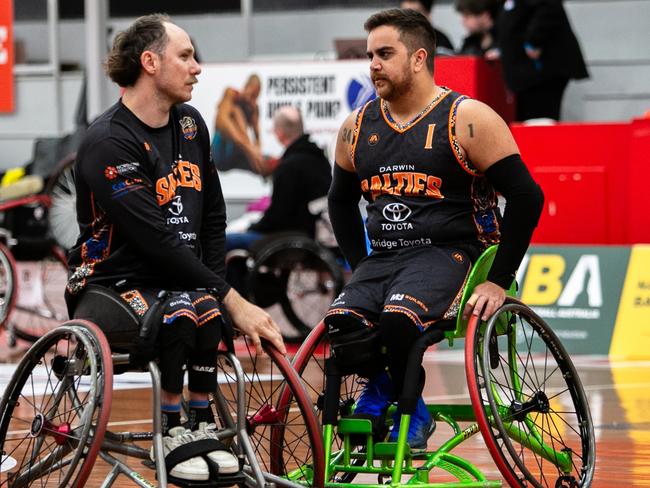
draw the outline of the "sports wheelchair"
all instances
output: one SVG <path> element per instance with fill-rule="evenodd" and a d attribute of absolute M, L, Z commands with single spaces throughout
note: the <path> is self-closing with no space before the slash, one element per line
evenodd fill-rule
<path fill-rule="evenodd" d="M 284 340 L 291 342 L 302 341 L 325 314 L 333 300 L 341 292 L 345 279 L 345 263 L 338 250 L 327 214 L 326 197 L 310 202 L 309 208 L 311 213 L 316 216 L 316 235 L 314 239 L 306 235 L 293 232 L 271 234 L 254 245 L 251 250 L 236 249 L 227 254 L 226 261 L 230 273 L 235 272 L 242 276 L 228 281 L 232 283 L 240 282 L 242 286 L 236 286 L 240 292 L 262 308 L 269 308 L 278 305 L 294 331 L 283 331 Z"/>
<path fill-rule="evenodd" d="M 14 345 L 16 339 L 34 342 L 45 333 L 64 321 L 67 317 L 61 291 L 67 279 L 67 264 L 62 243 L 69 241 L 69 235 L 78 231 L 75 220 L 70 224 L 65 216 L 61 222 L 61 215 L 69 216 L 69 207 L 74 208 L 74 185 L 71 172 L 74 161 L 73 153 L 58 163 L 49 176 L 30 175 L 13 184 L 0 189 L 0 326 L 8 328 L 10 345 Z"/>
<path fill-rule="evenodd" d="M 219 386 L 211 398 L 218 440 L 236 454 L 240 463 L 240 473 L 217 476 L 213 471 L 209 481 L 184 481 L 171 477 L 164 462 L 150 463 L 150 449 L 138 444 L 151 442 L 155 460 L 164 460 L 160 416 L 160 373 L 154 360 L 143 367 L 134 363 L 134 356 L 119 347 L 112 351 L 102 329 L 88 320 L 72 319 L 46 334 L 34 344 L 19 364 L 0 401 L 0 487 L 82 487 L 87 483 L 92 486 L 111 487 L 121 474 L 140 487 L 165 487 L 169 484 L 191 487 L 247 486 L 282 486 L 298 488 L 306 484 L 298 480 L 324 479 L 324 457 L 320 427 L 307 394 L 287 359 L 268 343 L 262 344 L 267 354 L 259 357 L 244 340 L 237 340 L 234 347 L 243 357 L 241 361 L 231 351 L 219 350 L 217 364 Z M 114 375 L 134 370 L 149 372 L 153 386 L 153 432 L 114 432 L 110 423 Z M 120 324 L 130 321 L 140 324 L 133 311 L 116 297 L 113 305 L 119 308 Z M 136 471 L 123 457 L 142 461 L 154 470 L 156 481 Z M 98 479 L 96 460 L 98 456 L 109 465 L 103 482 Z M 151 324 L 145 319 L 140 330 L 150 330 Z M 314 463 L 307 457 L 312 455 L 318 460 Z"/>
<path fill-rule="evenodd" d="M 411 450 L 406 441 L 410 415 L 401 414 L 398 442 L 386 442 L 382 434 L 374 435 L 372 421 L 352 416 L 362 383 L 353 372 L 345 370 L 330 353 L 325 327 L 322 321 L 303 343 L 292 362 L 304 381 L 324 426 L 325 471 L 324 487 L 377 487 L 389 484 L 394 487 L 500 487 L 504 481 L 488 478 L 471 462 L 452 451 L 479 432 L 505 482 L 514 487 L 540 487 L 573 488 L 590 486 L 594 476 L 595 456 L 594 430 L 586 397 L 576 370 L 561 343 L 550 327 L 529 308 L 514 298 L 515 286 L 514 282 L 506 302 L 486 323 L 473 316 L 466 322 L 460 316 L 446 327 L 429 328 L 417 341 L 410 353 L 406 378 L 416 378 L 426 348 L 446 338 L 451 345 L 456 339 L 465 338 L 464 356 L 466 377 L 471 405 L 451 404 L 428 404 L 427 408 L 439 426 L 424 451 Z M 485 280 L 496 250 L 495 246 L 485 251 L 474 265 L 462 296 L 461 311 L 475 286 Z M 417 397 L 416 386 L 407 380 L 401 395 L 414 403 Z M 434 440 L 449 430 L 452 436 L 430 448 Z M 392 405 L 386 415 L 386 432 L 396 407 Z"/>

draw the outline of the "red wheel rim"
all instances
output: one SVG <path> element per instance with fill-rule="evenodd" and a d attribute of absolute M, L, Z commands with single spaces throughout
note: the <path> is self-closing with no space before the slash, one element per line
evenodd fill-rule
<path fill-rule="evenodd" d="M 483 407 L 483 404 L 479 386 L 477 382 L 477 366 L 476 361 L 478 357 L 476 348 L 478 329 L 481 321 L 478 316 L 472 315 L 468 323 L 465 340 L 465 364 L 466 376 L 472 407 L 484 441 L 497 467 L 508 483 L 513 487 L 520 487 L 521 485 L 504 458 L 501 450 L 497 445 L 490 426 L 489 421 Z"/>

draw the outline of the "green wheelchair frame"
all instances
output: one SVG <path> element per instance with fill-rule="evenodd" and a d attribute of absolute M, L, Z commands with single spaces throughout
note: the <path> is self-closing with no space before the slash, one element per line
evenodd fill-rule
<path fill-rule="evenodd" d="M 490 480 L 471 462 L 451 452 L 464 441 L 480 432 L 503 477 L 511 486 L 560 487 L 571 488 L 590 485 L 593 478 L 595 459 L 594 433 L 586 397 L 574 367 L 555 334 L 533 311 L 515 299 L 516 283 L 511 284 L 506 303 L 486 323 L 473 316 L 467 321 L 462 319 L 461 312 L 476 286 L 485 281 L 498 246 L 492 246 L 484 252 L 473 266 L 463 293 L 454 331 L 437 331 L 438 335 L 423 347 L 417 364 L 419 368 L 425 348 L 446 337 L 451 347 L 456 339 L 466 338 L 465 359 L 471 405 L 451 404 L 427 405 L 428 410 L 437 422 L 444 422 L 452 428 L 453 435 L 434 450 L 412 451 L 406 442 L 411 415 L 402 413 L 397 443 L 374 440 L 371 420 L 347 417 L 339 412 L 340 418 L 333 422 L 327 414 L 323 414 L 323 439 L 325 451 L 325 480 L 305 480 L 308 485 L 331 487 L 376 487 L 388 485 L 395 487 L 411 486 L 436 488 L 455 487 L 503 487 L 502 480 Z M 554 391 L 546 392 L 545 380 L 534 393 L 524 393 L 535 380 L 531 378 L 535 355 L 530 350 L 537 344 L 536 339 L 547 346 L 544 368 L 551 358 L 557 363 L 556 369 L 567 386 L 559 389 L 575 406 L 575 421 L 561 417 L 566 412 L 554 410 Z M 322 322 L 302 346 L 293 363 L 298 372 L 302 373 L 318 339 L 323 340 L 326 331 Z M 527 357 L 524 363 L 516 347 L 520 325 L 526 335 Z M 435 469 L 456 481 L 430 482 L 430 474 Z M 350 482 L 357 475 L 377 475 L 378 483 Z M 572 437 L 573 443 L 567 443 L 561 431 L 565 429 L 560 419 L 569 426 L 567 437 Z M 494 373 L 495 356 L 507 365 Z M 365 435 L 366 442 L 360 446 L 350 440 Z M 504 393 L 501 383 L 512 383 L 511 390 Z M 385 418 L 390 418 L 396 407 L 391 406 Z M 459 422 L 471 422 L 467 428 L 461 428 Z M 504 380 L 495 377 L 502 372 L 508 377 Z M 506 349 L 502 354 L 498 349 L 501 345 Z M 545 424 L 545 415 L 553 420 Z M 353 406 L 345 413 L 353 413 Z"/>

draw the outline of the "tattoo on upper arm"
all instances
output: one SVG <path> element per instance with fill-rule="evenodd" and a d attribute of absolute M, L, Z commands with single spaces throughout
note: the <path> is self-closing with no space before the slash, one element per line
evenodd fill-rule
<path fill-rule="evenodd" d="M 474 133 L 473 124 L 468 124 L 469 131 L 469 135 L 472 139 L 474 137 Z"/>
<path fill-rule="evenodd" d="M 343 141 L 349 143 L 347 144 L 352 144 L 353 138 L 353 130 L 348 128 L 343 128 L 342 133 L 342 139 Z"/>

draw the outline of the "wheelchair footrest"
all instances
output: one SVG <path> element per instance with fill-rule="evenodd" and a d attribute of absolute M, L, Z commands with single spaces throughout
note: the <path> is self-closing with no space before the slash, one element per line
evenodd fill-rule
<path fill-rule="evenodd" d="M 349 434 L 364 434 L 368 435 L 373 433 L 373 422 L 368 418 L 340 418 L 338 425 L 337 432 L 342 435 Z"/>
<path fill-rule="evenodd" d="M 352 445 L 365 445 L 368 440 L 368 435 L 377 441 L 383 440 L 387 433 L 387 429 L 385 425 L 383 417 L 376 417 L 364 414 L 353 414 L 352 416 L 341 418 L 338 423 L 337 434 L 341 439 L 348 435 Z"/>
<path fill-rule="evenodd" d="M 395 442 L 379 442 L 374 445 L 374 454 L 376 458 L 393 460 L 396 457 L 398 444 Z M 405 447 L 405 459 L 409 459 L 413 456 L 410 448 L 407 444 Z"/>

